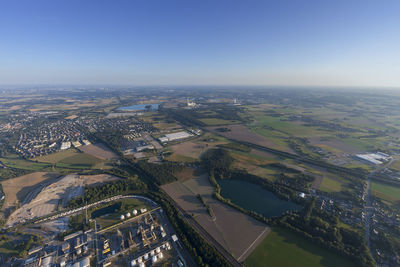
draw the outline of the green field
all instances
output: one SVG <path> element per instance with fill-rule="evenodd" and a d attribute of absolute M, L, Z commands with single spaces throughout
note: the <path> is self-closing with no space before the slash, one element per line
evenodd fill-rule
<path fill-rule="evenodd" d="M 90 155 L 82 153 L 79 153 L 72 156 L 66 158 L 60 161 L 60 163 L 68 164 L 73 165 L 87 165 L 91 166 L 101 162 L 102 160 Z"/>
<path fill-rule="evenodd" d="M 209 126 L 226 125 L 233 124 L 237 124 L 241 122 L 234 120 L 227 120 L 215 118 L 202 118 L 204 119 L 200 119 L 200 121 L 208 125 Z"/>
<path fill-rule="evenodd" d="M 400 172 L 400 161 L 398 160 L 394 161 L 390 166 L 390 169 L 393 169 L 395 171 Z"/>
<path fill-rule="evenodd" d="M 67 149 L 69 150 L 65 150 L 50 154 L 42 156 L 35 158 L 38 162 L 44 162 L 54 164 L 61 161 L 65 159 L 73 156 L 80 153 L 75 149 Z"/>
<path fill-rule="evenodd" d="M 273 267 L 276 266 L 317 267 L 321 266 L 328 267 L 334 267 L 339 266 L 341 267 L 354 266 L 350 261 L 344 258 L 314 244 L 298 235 L 282 229 L 274 229 L 258 246 L 246 260 L 244 264 L 247 267 L 269 266 Z"/>
<path fill-rule="evenodd" d="M 329 132 L 321 131 L 316 127 L 305 126 L 300 124 L 296 124 L 288 121 L 283 120 L 283 118 L 279 117 L 274 117 L 266 115 L 255 115 L 254 117 L 258 124 L 259 125 L 267 126 L 279 131 L 292 135 L 299 137 L 323 136 L 329 135 Z"/>
<path fill-rule="evenodd" d="M 70 149 L 62 151 L 56 153 L 50 154 L 36 158 L 37 161 L 46 163 L 55 164 L 55 167 L 60 168 L 86 169 L 89 169 L 95 166 L 101 166 L 102 160 L 100 159 L 85 153 L 83 153 L 75 149 Z"/>
<path fill-rule="evenodd" d="M 48 163 L 44 163 L 27 160 L 20 158 L 16 155 L 12 154 L 7 156 L 8 157 L 0 158 L 0 160 L 4 165 L 8 167 L 26 170 L 38 171 L 50 166 Z"/>
<path fill-rule="evenodd" d="M 392 185 L 382 183 L 378 182 L 372 182 L 371 185 L 371 192 L 377 197 L 387 201 L 392 202 L 392 203 L 400 200 L 400 187 Z"/>
<path fill-rule="evenodd" d="M 322 183 L 320 189 L 321 191 L 330 192 L 340 192 L 342 188 L 340 183 L 338 181 L 331 179 L 327 177 L 323 177 Z"/>
<path fill-rule="evenodd" d="M 100 208 L 95 208 L 89 211 L 89 215 L 92 219 L 96 219 L 96 221 L 101 227 L 103 229 L 110 226 L 120 222 L 120 215 L 124 214 L 125 216 L 128 211 L 132 214 L 132 209 L 139 209 L 145 207 L 149 210 L 149 207 L 141 201 L 133 199 L 124 199 L 119 201 L 118 201 Z"/>

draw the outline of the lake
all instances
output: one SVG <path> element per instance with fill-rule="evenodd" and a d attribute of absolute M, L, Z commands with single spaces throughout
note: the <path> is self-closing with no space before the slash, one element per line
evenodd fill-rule
<path fill-rule="evenodd" d="M 218 182 L 221 188 L 221 194 L 223 197 L 231 200 L 231 202 L 247 210 L 256 212 L 266 217 L 280 216 L 287 211 L 297 211 L 302 209 L 302 206 L 290 201 L 283 200 L 279 198 L 274 194 L 258 185 L 241 180 L 227 179 L 219 179 Z"/>
<path fill-rule="evenodd" d="M 135 111 L 152 110 L 158 110 L 159 104 L 137 104 L 135 105 L 127 106 L 118 108 L 117 110 L 130 111 Z"/>

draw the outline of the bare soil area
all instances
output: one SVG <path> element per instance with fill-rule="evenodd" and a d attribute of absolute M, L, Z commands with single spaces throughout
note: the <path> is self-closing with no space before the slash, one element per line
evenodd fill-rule
<path fill-rule="evenodd" d="M 84 188 L 87 184 L 89 186 L 112 180 L 118 179 L 120 178 L 114 176 L 105 174 L 95 175 L 87 175 L 69 174 L 52 180 L 52 183 L 40 187 L 37 192 L 30 197 L 28 197 L 23 201 L 23 205 L 11 214 L 8 219 L 6 226 L 9 226 L 39 217 L 47 215 L 57 210 L 64 208 L 70 200 L 83 194 L 84 192 Z"/>
<path fill-rule="evenodd" d="M 247 256 L 254 250 L 258 243 L 262 241 L 269 231 L 269 227 L 258 221 L 215 199 L 212 195 L 214 191 L 213 186 L 209 183 L 207 175 L 202 175 L 183 182 L 178 181 L 173 183 L 161 186 L 162 188 L 177 204 L 194 217 L 195 220 L 219 243 L 237 259 L 243 262 Z M 215 217 L 210 217 L 206 209 L 197 197 L 197 194 L 201 194 L 213 211 Z"/>
<path fill-rule="evenodd" d="M 5 201 L 3 205 L 2 210 L 7 214 L 7 210 L 17 207 L 33 196 L 33 197 L 46 185 L 54 181 L 59 175 L 55 173 L 43 172 L 37 172 L 10 179 L 1 182 L 5 196 Z"/>
<path fill-rule="evenodd" d="M 84 180 L 84 184 L 88 186 L 97 186 L 104 183 L 113 181 L 118 180 L 121 178 L 112 175 L 106 174 L 99 174 L 97 175 L 81 175 L 80 178 L 82 178 Z"/>

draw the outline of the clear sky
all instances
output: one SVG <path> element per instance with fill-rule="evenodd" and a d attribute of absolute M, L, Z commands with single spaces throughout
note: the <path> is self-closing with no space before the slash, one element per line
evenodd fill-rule
<path fill-rule="evenodd" d="M 49 0 L 1 0 L 0 5 L 0 84 L 94 84 L 147 85 L 304 85 L 333 86 L 381 86 L 400 87 L 400 0 L 290 0 L 262 1 L 238 0 L 125 0 Z"/>

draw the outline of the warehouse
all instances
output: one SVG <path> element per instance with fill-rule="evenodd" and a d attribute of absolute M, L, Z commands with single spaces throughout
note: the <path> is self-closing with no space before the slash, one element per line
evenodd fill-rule
<path fill-rule="evenodd" d="M 193 135 L 189 133 L 184 131 L 180 131 L 182 132 L 170 133 L 172 134 L 167 134 L 164 136 L 160 138 L 159 137 L 160 142 L 164 143 L 173 141 L 187 138 L 192 136 Z"/>

